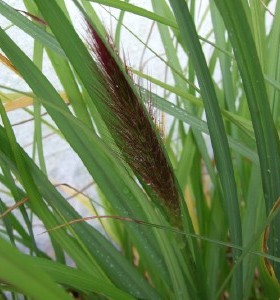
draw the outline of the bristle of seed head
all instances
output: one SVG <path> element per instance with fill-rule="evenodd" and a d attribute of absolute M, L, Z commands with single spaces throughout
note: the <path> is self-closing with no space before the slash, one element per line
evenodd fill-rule
<path fill-rule="evenodd" d="M 179 195 L 175 180 L 175 176 L 161 144 L 160 139 L 160 135 L 156 133 L 156 126 L 153 126 L 148 113 L 141 99 L 141 93 L 137 94 L 132 88 L 130 83 L 108 48 L 89 22 L 87 22 L 89 34 L 89 38 L 88 43 L 99 69 L 101 75 L 106 85 L 107 97 L 104 97 L 100 105 L 104 120 L 114 139 L 123 157 L 137 176 L 139 178 L 149 186 L 163 203 L 165 208 L 169 210 L 169 215 L 172 214 L 178 216 L 180 208 Z M 124 70 L 129 74 L 127 66 L 124 66 Z"/>

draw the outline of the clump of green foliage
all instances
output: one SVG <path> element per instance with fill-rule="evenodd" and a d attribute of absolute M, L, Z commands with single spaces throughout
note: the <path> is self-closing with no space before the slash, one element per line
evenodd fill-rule
<path fill-rule="evenodd" d="M 278 299 L 280 295 L 280 232 L 279 199 L 280 193 L 279 94 L 280 86 L 280 2 L 254 0 L 210 1 L 201 21 L 208 17 L 211 25 L 208 36 L 200 37 L 197 15 L 200 1 L 170 0 L 151 0 L 151 10 L 144 9 L 123 0 L 73 0 L 87 29 L 87 37 L 83 38 L 76 32 L 64 1 L 25 0 L 26 11 L 16 11 L 4 1 L 0 0 L 0 14 L 35 40 L 33 58 L 29 58 L 9 36 L 8 28 L 0 28 L 1 61 L 22 78 L 30 86 L 30 93 L 18 92 L 15 87 L 2 86 L 0 109 L 2 124 L 0 128 L 0 181 L 16 204 L 10 209 L 1 197 L 0 280 L 1 296 L 5 299 L 9 292 L 15 300 L 22 294 L 32 299 L 70 299 L 77 295 L 83 299 L 228 299 Z M 44 122 L 67 142 L 83 163 L 95 184 L 104 208 L 104 214 L 83 218 L 57 190 L 47 172 L 41 130 Z M 143 68 L 133 69 L 119 57 L 117 50 L 121 40 L 121 30 L 130 30 L 125 26 L 124 17 L 127 12 L 155 21 L 164 49 L 164 57 L 149 46 L 149 39 L 143 43 L 144 51 L 152 51 L 173 78 L 173 84 L 145 74 Z M 34 148 L 40 163 L 29 157 L 18 143 L 7 112 L 11 106 L 25 106 L 26 101 L 18 101 L 24 94 L 25 100 L 33 99 L 33 113 L 35 127 Z M 90 1 L 121 10 L 112 43 Z M 52 258 L 38 246 L 33 226 L 34 215 L 40 220 L 46 229 L 54 254 Z M 58 91 L 42 73 L 42 64 L 45 50 L 63 89 Z M 154 115 L 149 113 L 154 108 L 170 117 L 170 123 L 164 138 Z M 164 89 L 164 96 L 159 96 L 132 80 L 137 75 Z M 102 220 L 106 236 L 85 221 L 90 219 Z M 209 153 L 204 134 L 209 135 L 213 150 L 213 158 Z M 42 106 L 54 122 L 50 124 L 41 113 Z M 210 45 L 212 50 L 206 61 L 204 45 Z M 22 215 L 21 222 L 14 215 L 16 209 Z M 68 266 L 65 258 L 70 258 L 75 267 Z M 24 254 L 19 251 L 24 246 L 30 254 Z M 215 75 L 218 70 L 220 78 Z"/>

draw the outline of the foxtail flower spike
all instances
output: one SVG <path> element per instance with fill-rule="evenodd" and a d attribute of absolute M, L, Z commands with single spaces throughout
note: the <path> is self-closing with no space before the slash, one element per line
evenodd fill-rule
<path fill-rule="evenodd" d="M 132 88 L 133 82 L 126 66 L 120 67 L 121 61 L 117 55 L 111 54 L 116 52 L 113 48 L 112 43 L 108 43 L 112 49 L 107 48 L 102 39 L 91 25 L 87 22 L 88 26 L 89 36 L 88 42 L 94 58 L 96 62 L 105 85 L 106 96 L 103 97 L 101 106 L 97 104 L 97 108 L 102 107 L 99 111 L 114 140 L 120 151 L 121 155 L 142 183 L 144 182 L 157 196 L 165 210 L 172 219 L 179 217 L 180 207 L 180 199 L 175 177 L 171 166 L 166 154 L 159 134 L 150 116 L 141 99 L 141 93 L 136 91 Z M 177 219 L 174 223 L 178 223 Z"/>

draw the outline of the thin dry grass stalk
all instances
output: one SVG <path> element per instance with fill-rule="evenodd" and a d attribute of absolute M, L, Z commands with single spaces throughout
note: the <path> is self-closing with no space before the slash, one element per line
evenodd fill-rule
<path fill-rule="evenodd" d="M 5 217 L 10 213 L 17 208 L 22 205 L 30 199 L 27 197 L 26 197 L 21 200 L 17 202 L 12 206 L 10 207 L 4 212 L 0 215 L 0 219 L 4 218 Z"/>
<path fill-rule="evenodd" d="M 125 74 L 111 53 L 97 33 L 91 25 L 88 23 L 89 38 L 88 42 L 102 77 L 106 85 L 105 89 L 107 94 L 102 101 L 103 108 L 100 112 L 118 147 L 119 147 L 121 154 L 140 180 L 150 187 L 164 204 L 163 206 L 168 209 L 169 215 L 178 216 L 179 210 L 179 195 L 173 171 L 162 145 L 159 133 L 156 132 L 156 126 L 154 126 L 150 117 L 141 99 L 141 93 L 137 94 L 132 87 L 129 81 L 131 77 L 125 64 L 124 66 Z M 109 43 L 112 47 L 111 51 L 114 51 L 113 43 Z"/>

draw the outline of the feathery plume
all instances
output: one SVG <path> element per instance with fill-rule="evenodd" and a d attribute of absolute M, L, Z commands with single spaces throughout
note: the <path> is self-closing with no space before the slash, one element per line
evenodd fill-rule
<path fill-rule="evenodd" d="M 179 213 L 179 195 L 174 174 L 167 158 L 159 135 L 141 99 L 141 93 L 137 94 L 131 86 L 131 78 L 127 66 L 124 65 L 125 74 L 113 56 L 111 51 L 115 51 L 112 43 L 108 42 L 112 49 L 110 51 L 92 26 L 87 22 L 90 36 L 88 42 L 102 77 L 106 85 L 105 88 L 107 96 L 102 101 L 103 108 L 100 112 L 118 147 L 123 157 L 140 180 L 150 187 L 153 191 L 163 203 L 163 207 L 171 212 L 167 214 L 172 217 L 177 217 Z"/>

